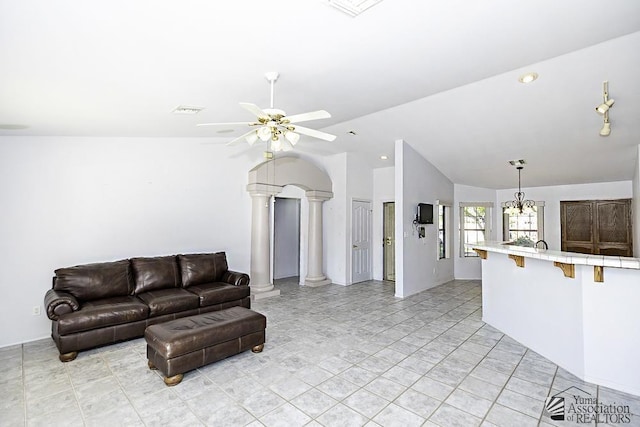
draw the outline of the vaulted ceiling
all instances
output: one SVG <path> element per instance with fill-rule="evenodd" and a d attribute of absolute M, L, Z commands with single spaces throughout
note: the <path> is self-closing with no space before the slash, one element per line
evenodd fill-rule
<path fill-rule="evenodd" d="M 493 188 L 514 188 L 517 176 L 507 160 L 526 158 L 523 186 L 570 184 L 632 179 L 640 137 L 640 3 L 636 0 L 580 0 L 517 2 L 512 0 L 446 1 L 384 0 L 355 18 L 336 10 L 325 0 L 168 1 L 164 0 L 91 2 L 76 0 L 0 0 L 0 136 L 112 136 L 201 137 L 205 142 L 226 143 L 239 133 L 219 133 L 211 128 L 195 127 L 195 123 L 249 121 L 253 117 L 237 104 L 242 101 L 268 107 L 270 93 L 264 72 L 281 72 L 275 87 L 275 106 L 291 114 L 326 108 L 333 116 L 306 125 L 339 135 L 333 143 L 302 138 L 296 149 L 323 154 L 347 151 L 359 153 L 375 167 L 392 166 L 394 141 L 402 138 L 456 183 Z M 610 95 L 616 102 L 611 111 L 611 136 L 599 137 L 602 118 L 593 110 L 602 100 L 602 81 L 609 80 Z M 171 111 L 180 104 L 206 107 L 196 116 L 175 115 Z M 517 82 L 524 72 L 538 72 L 539 79 L 527 85 Z M 228 149 L 236 155 L 252 155 L 245 145 Z"/>

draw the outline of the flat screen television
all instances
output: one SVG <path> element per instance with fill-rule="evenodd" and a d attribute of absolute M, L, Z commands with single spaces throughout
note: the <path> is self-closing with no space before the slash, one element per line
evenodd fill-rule
<path fill-rule="evenodd" d="M 417 209 L 416 222 L 420 224 L 433 224 L 433 204 L 419 203 Z"/>

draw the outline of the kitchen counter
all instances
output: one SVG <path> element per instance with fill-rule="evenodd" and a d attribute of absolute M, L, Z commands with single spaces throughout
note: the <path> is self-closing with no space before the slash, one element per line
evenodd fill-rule
<path fill-rule="evenodd" d="M 640 259 L 612 256 L 591 255 L 514 246 L 497 242 L 470 245 L 482 257 L 482 279 L 483 321 L 498 329 L 582 379 L 591 382 L 640 396 L 640 331 Z"/>

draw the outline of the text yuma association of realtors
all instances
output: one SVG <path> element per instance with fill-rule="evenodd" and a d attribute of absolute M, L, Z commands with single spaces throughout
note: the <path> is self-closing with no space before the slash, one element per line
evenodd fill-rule
<path fill-rule="evenodd" d="M 574 395 L 572 400 L 565 409 L 565 416 L 567 421 L 573 421 L 579 423 L 590 423 L 594 421 L 598 423 L 631 423 L 631 415 L 629 405 L 618 405 L 614 402 L 613 404 L 606 404 L 598 402 L 596 398 L 577 396 Z"/>

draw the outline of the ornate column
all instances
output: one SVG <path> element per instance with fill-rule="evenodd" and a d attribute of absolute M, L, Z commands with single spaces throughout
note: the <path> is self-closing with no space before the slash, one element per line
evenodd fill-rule
<path fill-rule="evenodd" d="M 305 193 L 307 197 L 309 206 L 308 256 L 308 263 L 307 274 L 304 284 L 306 286 L 320 286 L 330 284 L 331 280 L 324 275 L 322 270 L 323 264 L 323 229 L 322 206 L 323 202 L 329 199 L 334 195 L 330 192 L 310 190 Z"/>
<path fill-rule="evenodd" d="M 269 297 L 279 295 L 280 291 L 275 289 L 271 281 L 270 238 L 270 200 L 272 196 L 281 192 L 282 187 L 263 184 L 249 184 L 247 189 L 251 196 L 252 202 L 251 243 L 250 280 L 251 297 L 255 299 L 260 299 Z"/>

